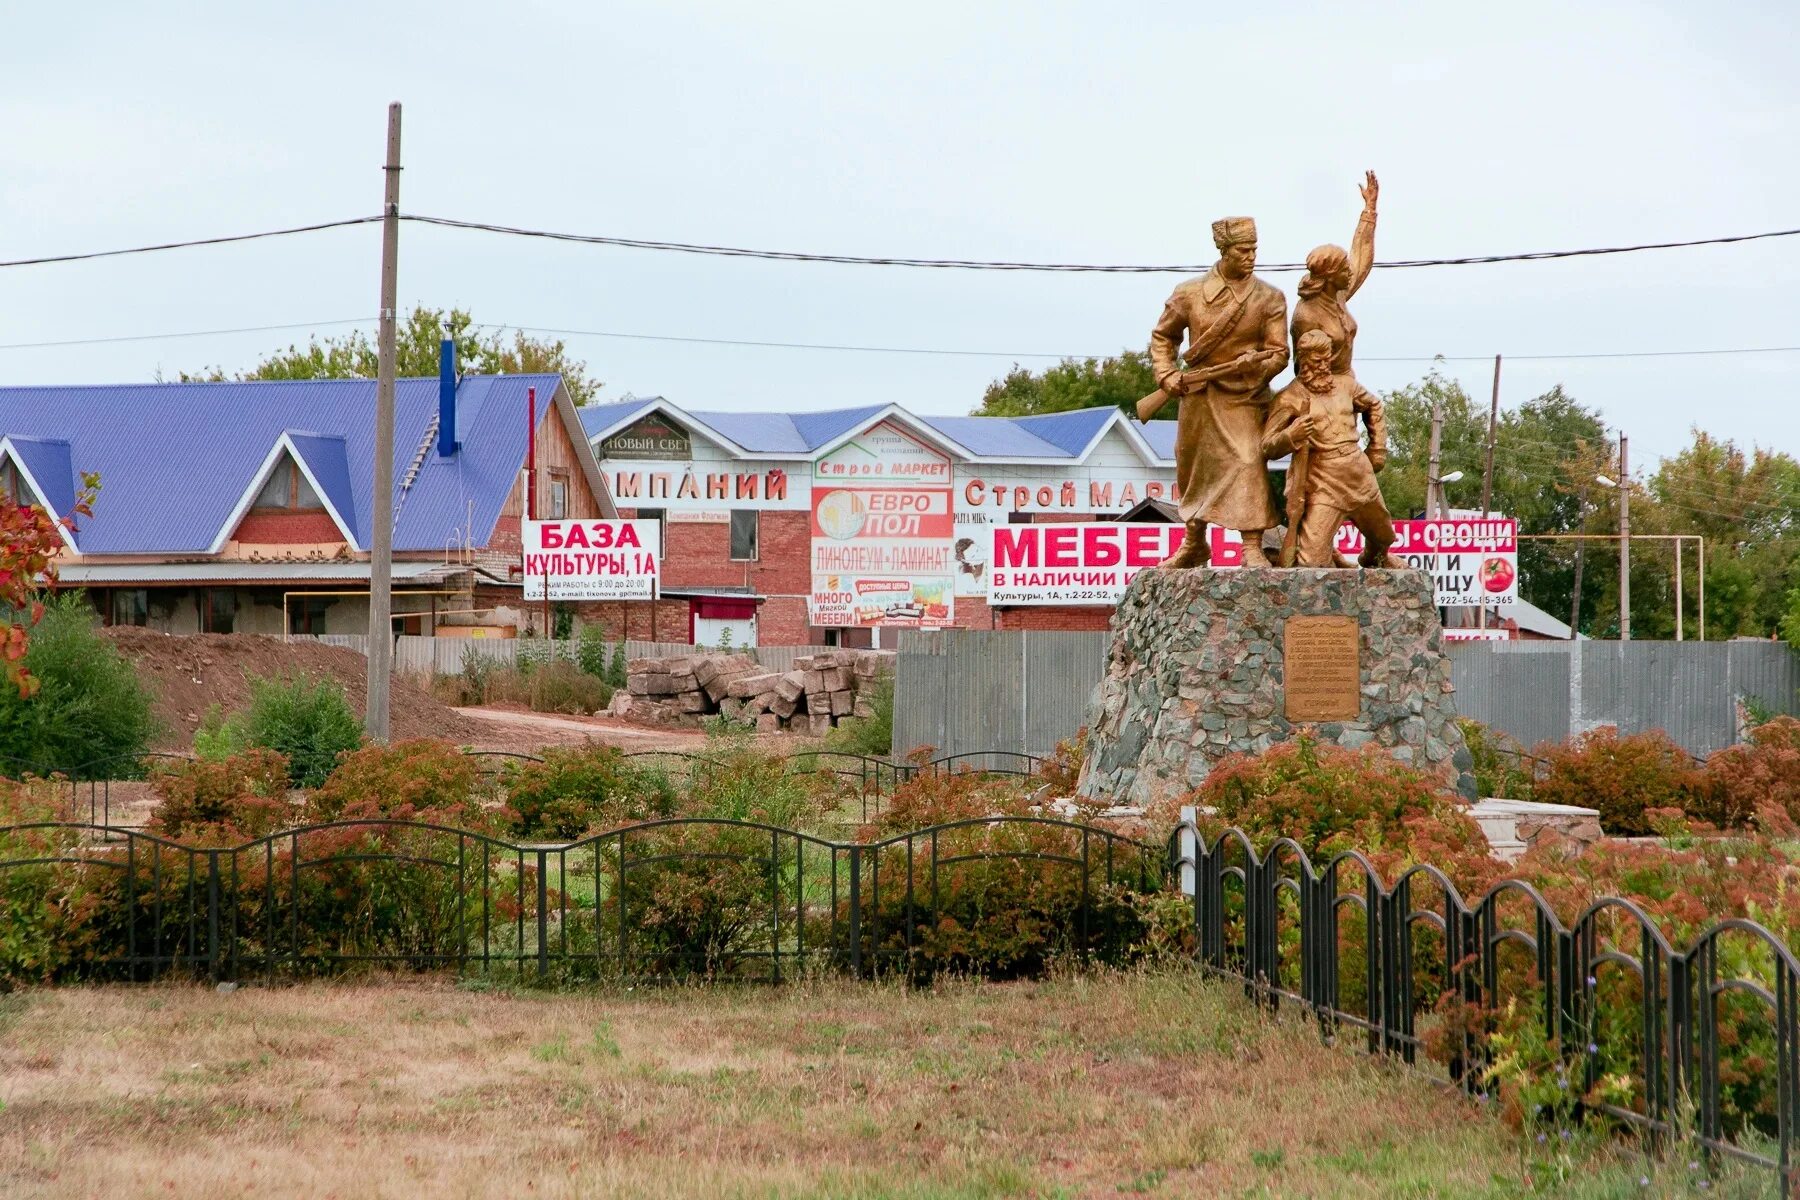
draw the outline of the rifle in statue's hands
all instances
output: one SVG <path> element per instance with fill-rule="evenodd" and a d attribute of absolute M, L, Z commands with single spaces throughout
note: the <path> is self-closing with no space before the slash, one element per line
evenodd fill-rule
<path fill-rule="evenodd" d="M 1192 394 L 1203 386 L 1284 357 L 1284 352 L 1277 350 L 1262 350 L 1250 353 L 1222 364 L 1180 371 L 1181 395 Z M 1172 396 L 1164 389 L 1160 388 L 1136 402 L 1136 414 L 1140 422 L 1149 422 Z"/>

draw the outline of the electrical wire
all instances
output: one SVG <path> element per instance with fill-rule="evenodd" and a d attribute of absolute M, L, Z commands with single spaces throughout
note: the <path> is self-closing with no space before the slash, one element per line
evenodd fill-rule
<path fill-rule="evenodd" d="M 8 260 L 0 260 L 0 268 L 6 268 L 65 263 L 205 246 L 217 245 L 283 237 L 379 222 L 381 216 L 366 216 L 236 235 L 225 235 L 109 250 Z"/>
<path fill-rule="evenodd" d="M 0 351 L 179 339 L 199 337 L 296 330 L 371 324 L 376 321 L 376 317 L 366 317 L 234 328 L 186 331 L 19 343 L 0 344 Z"/>
<path fill-rule="evenodd" d="M 402 214 L 401 220 L 442 227 L 564 242 L 703 255 L 797 262 L 942 269 L 1078 273 L 1200 273 L 1211 269 L 1212 263 L 1161 265 L 1133 264 L 1095 264 L 851 255 L 769 250 L 700 243 L 690 243 L 559 232 L 418 214 Z M 1748 242 L 1800 235 L 1800 228 L 1746 234 L 1619 246 L 1441 258 L 1377 261 L 1375 270 L 1476 265 L 1586 257 Z M 1306 270 L 1305 263 L 1263 263 L 1256 268 L 1263 273 L 1292 273 Z"/>
<path fill-rule="evenodd" d="M 794 262 L 943 269 L 1067 273 L 1199 273 L 1211 269 L 1212 263 L 1162 264 L 1100 264 L 828 254 L 561 232 L 427 215 L 401 213 L 399 220 L 438 227 L 562 242 L 700 255 Z M 1603 247 L 1465 256 L 1377 261 L 1373 269 L 1387 270 L 1542 261 L 1733 244 L 1800 236 L 1800 228 Z M 56 264 L 288 236 L 380 222 L 384 217 L 373 215 L 235 235 L 225 235 L 101 251 L 0 260 L 0 268 Z M 1264 263 L 1257 268 L 1264 273 L 1295 273 L 1305 270 L 1305 263 Z"/>

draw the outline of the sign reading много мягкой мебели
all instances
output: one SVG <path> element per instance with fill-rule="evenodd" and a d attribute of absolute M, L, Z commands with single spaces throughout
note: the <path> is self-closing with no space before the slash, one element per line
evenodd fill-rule
<path fill-rule="evenodd" d="M 589 520 L 529 521 L 521 522 L 523 599 L 579 600 L 635 600 L 656 598 L 660 569 L 660 524 L 653 520 Z"/>
<path fill-rule="evenodd" d="M 817 461 L 812 472 L 810 622 L 816 626 L 943 627 L 953 620 L 953 521 L 949 459 L 888 422 L 881 422 Z"/>

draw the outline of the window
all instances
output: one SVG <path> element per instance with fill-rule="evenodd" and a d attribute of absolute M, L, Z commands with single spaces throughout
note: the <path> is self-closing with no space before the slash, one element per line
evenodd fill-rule
<path fill-rule="evenodd" d="M 0 462 L 0 498 L 11 504 L 28 503 L 30 498 L 15 465 L 9 458 Z"/>
<path fill-rule="evenodd" d="M 303 597 L 293 602 L 289 612 L 289 633 L 293 634 L 317 636 L 326 633 L 325 615 L 328 602 L 324 599 Z"/>
<path fill-rule="evenodd" d="M 734 561 L 754 560 L 758 558 L 758 512 L 754 510 L 731 510 L 730 515 L 730 559 Z"/>
<path fill-rule="evenodd" d="M 236 608 L 236 593 L 228 589 L 209 589 L 201 593 L 200 602 L 201 632 L 228 634 L 234 631 Z"/>
<path fill-rule="evenodd" d="M 278 463 L 256 498 L 254 506 L 258 508 L 293 509 L 316 509 L 324 507 L 304 474 L 298 470 L 292 458 L 284 456 Z"/>
<path fill-rule="evenodd" d="M 549 482 L 549 490 L 548 519 L 555 520 L 567 519 L 569 513 L 569 485 L 567 477 L 552 473 Z"/>
<path fill-rule="evenodd" d="M 108 623 L 113 625 L 142 627 L 147 625 L 148 611 L 147 589 L 113 589 Z"/>
<path fill-rule="evenodd" d="M 659 508 L 639 508 L 635 510 L 637 519 L 661 522 L 666 521 L 666 510 Z"/>

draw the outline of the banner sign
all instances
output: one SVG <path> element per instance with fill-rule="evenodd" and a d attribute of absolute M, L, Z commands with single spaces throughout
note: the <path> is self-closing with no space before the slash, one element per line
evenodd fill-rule
<path fill-rule="evenodd" d="M 1077 468 L 1051 471 L 972 473 L 970 467 L 959 472 L 955 484 L 958 513 L 986 513 L 989 519 L 1004 522 L 1012 512 L 1067 514 L 1121 514 L 1147 499 L 1176 502 L 1179 498 L 1171 470 L 1162 478 L 1112 471 L 1095 471 Z"/>
<path fill-rule="evenodd" d="M 1436 607 L 1511 607 L 1518 602 L 1518 557 L 1517 524 L 1513 518 L 1466 518 L 1394 521 L 1397 538 L 1391 552 L 1408 565 L 1433 575 Z M 1352 559 L 1363 549 L 1363 538 L 1353 526 L 1347 525 L 1340 529 L 1336 544 L 1340 553 Z"/>
<path fill-rule="evenodd" d="M 1511 640 L 1511 633 L 1505 628 L 1445 627 L 1442 631 L 1442 641 L 1449 642 L 1504 641 Z"/>
<path fill-rule="evenodd" d="M 1116 605 L 1136 573 L 1165 559 L 1182 544 L 1185 528 L 1178 524 L 1099 523 L 988 526 L 983 568 L 989 603 L 996 606 L 1055 605 Z M 1395 557 L 1433 576 L 1436 607 L 1509 607 L 1517 602 L 1517 523 L 1507 517 L 1469 520 L 1396 521 Z M 1237 533 L 1214 526 L 1208 528 L 1212 567 L 1230 569 L 1242 566 L 1242 545 Z M 1353 562 L 1363 549 L 1363 539 L 1353 525 L 1344 525 L 1336 541 L 1337 552 Z M 958 551 L 953 566 L 982 558 L 966 546 Z"/>
<path fill-rule="evenodd" d="M 662 415 L 654 413 L 636 421 L 620 432 L 598 443 L 596 448 L 599 457 L 643 460 L 680 461 L 692 458 L 692 443 L 688 433 Z"/>
<path fill-rule="evenodd" d="M 558 600 L 622 600 L 655 599 L 660 571 L 660 524 L 652 520 L 588 520 L 528 521 L 522 522 L 524 600 Z"/>
<path fill-rule="evenodd" d="M 948 460 L 885 421 L 817 462 L 811 494 L 811 589 L 808 618 L 815 626 L 869 626 L 939 628 L 952 623 L 954 596 L 953 542 L 954 526 Z"/>
<path fill-rule="evenodd" d="M 604 459 L 600 463 L 615 503 L 628 508 L 657 508 L 672 512 L 706 513 L 734 509 L 806 511 L 810 498 L 810 478 L 806 462 L 778 464 L 721 460 L 713 461 L 663 462 L 648 460 Z"/>
<path fill-rule="evenodd" d="M 1094 522 L 1084 523 L 999 525 L 990 527 L 988 555 L 989 603 L 996 606 L 1060 605 L 1117 605 L 1136 573 L 1162 562 L 1181 545 L 1186 531 L 1182 524 Z"/>

